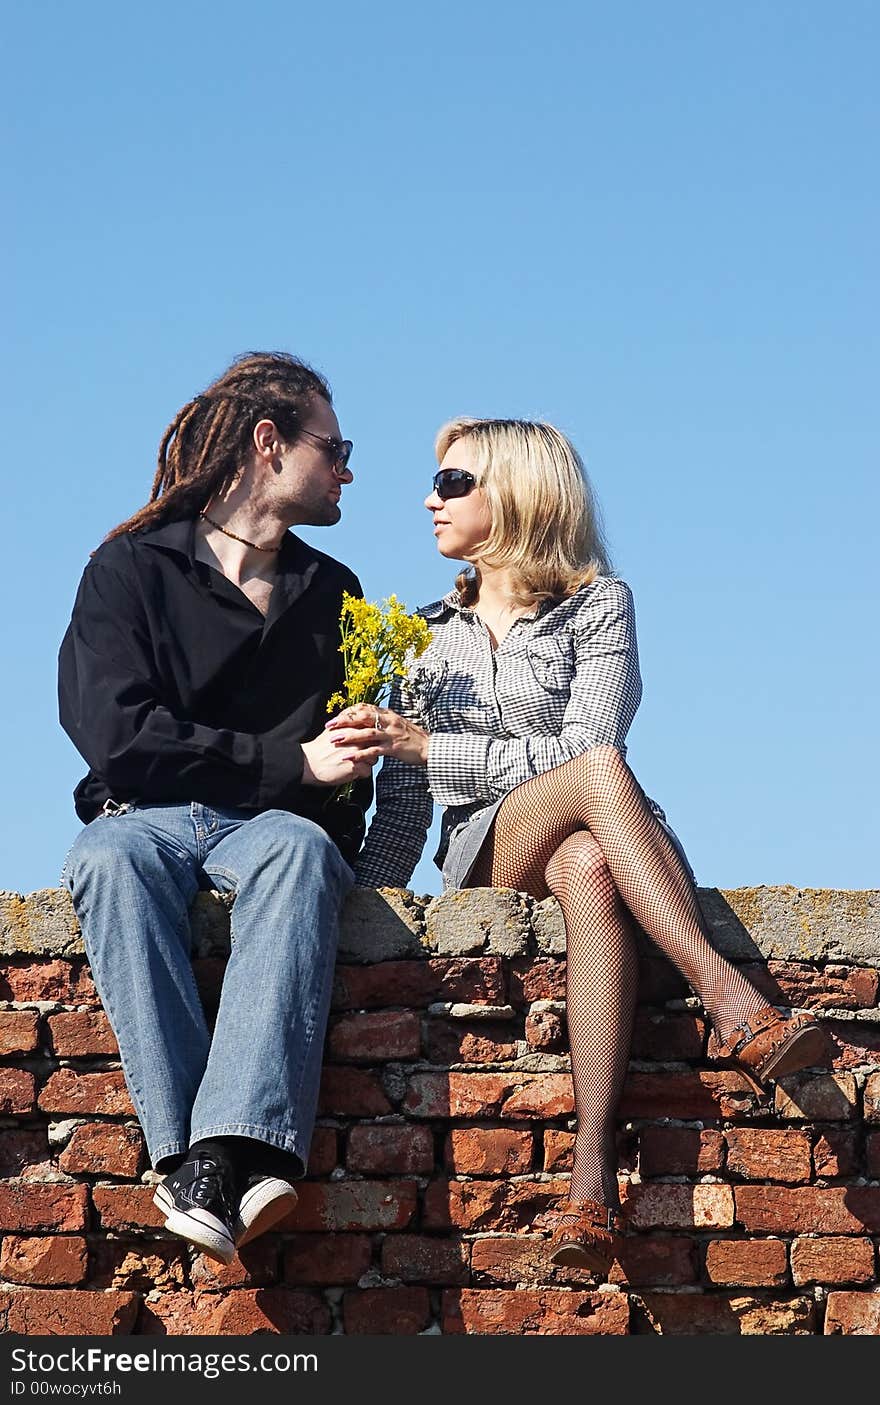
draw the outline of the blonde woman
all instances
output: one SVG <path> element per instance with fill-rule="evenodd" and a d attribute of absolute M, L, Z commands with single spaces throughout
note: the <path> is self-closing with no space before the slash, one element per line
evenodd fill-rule
<path fill-rule="evenodd" d="M 424 846 L 434 800 L 445 808 L 437 858 L 446 887 L 507 886 L 543 899 L 552 892 L 561 904 L 567 939 L 566 1006 L 577 1124 L 568 1204 L 562 1206 L 549 1244 L 552 1261 L 606 1273 L 621 1244 L 614 1120 L 628 1063 L 637 982 L 636 923 L 696 990 L 714 1026 L 712 1052 L 745 1071 L 758 1090 L 766 1080 L 823 1059 L 826 1037 L 811 1015 L 779 1013 L 711 944 L 686 856 L 659 806 L 645 796 L 626 761 L 625 739 L 641 697 L 633 602 L 628 586 L 611 572 L 590 484 L 575 448 L 552 424 L 458 418 L 440 429 L 436 446 L 439 469 L 426 502 L 440 554 L 467 563 L 451 593 L 421 611 L 432 627 L 432 642 L 385 708 L 351 707 L 327 725 L 346 754 L 365 762 L 385 758 L 377 783 L 377 810 L 355 869 L 360 885 L 407 885 Z"/>

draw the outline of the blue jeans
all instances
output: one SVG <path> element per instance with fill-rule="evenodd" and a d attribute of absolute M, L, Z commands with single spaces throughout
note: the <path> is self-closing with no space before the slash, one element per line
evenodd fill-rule
<path fill-rule="evenodd" d="M 312 821 L 278 809 L 259 814 L 196 804 L 131 805 L 117 815 L 99 815 L 77 836 L 65 863 L 61 882 L 70 890 L 98 990 L 118 1043 L 126 1082 L 146 1138 L 153 1166 L 182 1155 L 194 1141 L 220 1136 L 244 1136 L 296 1155 L 305 1171 L 314 1123 L 337 943 L 339 910 L 355 876 L 332 840 Z M 217 890 L 236 893 L 231 919 L 232 943 L 213 1035 L 209 1032 L 193 975 L 188 910 L 205 876 Z"/>

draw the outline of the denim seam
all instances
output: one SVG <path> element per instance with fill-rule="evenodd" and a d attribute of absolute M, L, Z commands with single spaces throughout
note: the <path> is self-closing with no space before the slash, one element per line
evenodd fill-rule
<path fill-rule="evenodd" d="M 330 994 L 336 964 L 335 955 L 333 961 L 324 963 L 323 981 L 315 999 L 311 1003 L 307 1015 L 308 1023 L 304 1039 L 301 1042 L 301 1057 L 295 1091 L 292 1095 L 292 1103 L 295 1108 L 300 1109 L 303 1084 L 308 1063 L 308 1052 L 317 1027 L 317 1011 L 324 1003 L 329 1007 Z M 338 936 L 339 908 L 341 904 L 337 902 L 337 944 Z M 318 1079 L 320 1082 L 320 1069 L 318 1069 Z"/>
<path fill-rule="evenodd" d="M 240 877 L 224 867 L 212 866 L 209 872 L 207 865 L 202 865 L 207 876 L 211 877 L 215 875 L 226 878 L 231 882 L 239 886 L 241 882 Z"/>
<path fill-rule="evenodd" d="M 160 1144 L 150 1156 L 151 1162 L 154 1168 L 156 1163 L 168 1156 L 175 1156 L 184 1153 L 189 1149 L 186 1140 Z"/>
<path fill-rule="evenodd" d="M 193 1142 L 203 1140 L 222 1135 L 256 1135 L 255 1139 L 264 1141 L 271 1145 L 292 1153 L 298 1156 L 305 1167 L 306 1159 L 301 1150 L 302 1135 L 297 1131 L 289 1133 L 282 1133 L 260 1124 L 239 1123 L 212 1124 L 204 1128 L 200 1127 L 192 1129 L 191 1138 Z"/>

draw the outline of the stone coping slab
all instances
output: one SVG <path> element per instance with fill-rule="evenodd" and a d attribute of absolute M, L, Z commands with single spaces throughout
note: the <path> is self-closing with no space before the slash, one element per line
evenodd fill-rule
<path fill-rule="evenodd" d="M 354 888 L 346 901 L 341 925 L 339 960 L 367 964 L 389 960 L 452 956 L 564 955 L 565 941 L 561 912 L 554 898 L 538 902 L 511 890 L 478 889 L 453 891 L 437 897 L 420 896 L 407 890 Z M 718 948 L 737 960 L 771 959 L 873 965 L 880 961 L 880 890 L 803 889 L 782 885 L 732 889 L 698 888 L 699 900 Z M 78 957 L 85 951 L 69 893 L 60 887 L 23 894 L 0 891 L 0 956 Z M 235 901 L 227 895 L 200 892 L 192 907 L 195 953 L 202 956 L 228 952 L 230 915 Z"/>

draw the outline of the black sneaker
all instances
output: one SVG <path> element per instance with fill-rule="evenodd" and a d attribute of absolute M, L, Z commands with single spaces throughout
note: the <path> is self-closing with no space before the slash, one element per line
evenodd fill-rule
<path fill-rule="evenodd" d="M 235 1245 L 239 1248 L 264 1233 L 293 1209 L 297 1201 L 297 1192 L 291 1183 L 277 1177 L 261 1173 L 255 1173 L 249 1177 L 241 1197 L 234 1225 Z"/>
<path fill-rule="evenodd" d="M 154 1202 L 165 1215 L 165 1228 L 196 1245 L 208 1257 L 228 1265 L 236 1253 L 232 1226 L 236 1199 L 231 1170 L 228 1165 L 209 1155 L 194 1152 L 189 1154 L 178 1169 L 167 1176 L 154 1192 Z"/>

